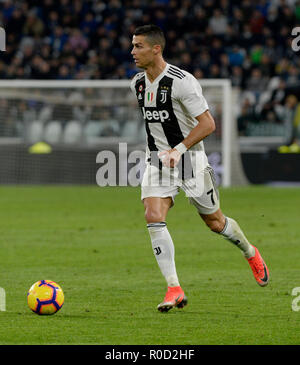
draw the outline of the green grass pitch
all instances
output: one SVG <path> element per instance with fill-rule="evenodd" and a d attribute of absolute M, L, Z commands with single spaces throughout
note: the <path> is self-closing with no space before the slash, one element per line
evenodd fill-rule
<path fill-rule="evenodd" d="M 170 210 L 167 223 L 175 244 L 177 269 L 181 284 L 189 299 L 189 305 L 182 310 L 174 309 L 167 313 L 159 313 L 155 307 L 164 297 L 166 285 L 155 260 L 144 220 L 139 188 L 113 188 L 60 186 L 12 187 L 2 186 L 0 190 L 1 198 L 0 221 L 0 286 L 6 291 L 6 311 L 0 312 L 0 344 L 33 344 L 168 345 L 289 344 L 299 344 L 299 330 L 300 311 L 292 311 L 292 289 L 300 286 L 299 258 L 300 216 L 300 196 L 298 188 L 245 187 L 220 190 L 221 207 L 225 214 L 236 219 L 251 242 L 258 246 L 270 270 L 270 284 L 264 288 L 259 287 L 254 280 L 250 268 L 238 249 L 221 237 L 209 231 L 182 193 L 177 197 L 175 206 Z M 38 316 L 29 310 L 26 299 L 27 291 L 32 284 L 40 279 L 49 279 L 58 282 L 63 288 L 65 295 L 65 303 L 62 309 L 54 316 Z"/>

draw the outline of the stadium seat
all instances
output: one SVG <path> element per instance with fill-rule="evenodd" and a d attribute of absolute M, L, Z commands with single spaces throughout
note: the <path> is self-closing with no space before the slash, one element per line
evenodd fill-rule
<path fill-rule="evenodd" d="M 63 142 L 66 143 L 77 143 L 81 141 L 83 135 L 82 132 L 82 126 L 80 122 L 78 121 L 72 120 L 67 123 L 64 130 L 63 138 Z"/>
<path fill-rule="evenodd" d="M 96 120 L 91 120 L 89 121 L 88 121 L 84 128 L 83 133 L 84 137 L 87 139 L 96 137 L 100 135 L 102 129 L 101 122 Z"/>
<path fill-rule="evenodd" d="M 40 111 L 38 115 L 38 119 L 43 123 L 44 123 L 48 121 L 52 118 L 52 113 L 53 111 L 51 107 L 49 106 L 44 106 Z"/>
<path fill-rule="evenodd" d="M 119 136 L 120 134 L 120 125 L 118 121 L 113 119 L 111 120 L 109 120 L 101 121 L 101 127 L 100 136 L 104 137 L 108 137 Z"/>
<path fill-rule="evenodd" d="M 99 120 L 90 120 L 86 125 L 83 132 L 85 139 L 89 144 L 95 142 L 96 144 L 99 140 L 99 137 L 108 137 L 119 136 L 120 129 L 119 124 L 120 123 L 115 120 L 107 121 L 104 122 Z"/>
<path fill-rule="evenodd" d="M 27 135 L 26 135 L 28 142 L 32 143 L 37 142 L 42 140 L 43 136 L 43 125 L 40 120 L 37 120 L 30 122 L 27 128 Z"/>
<path fill-rule="evenodd" d="M 28 122 L 30 122 L 34 120 L 38 120 L 38 118 L 36 110 L 32 109 L 28 109 L 28 110 L 23 111 L 23 119 L 25 123 Z"/>
<path fill-rule="evenodd" d="M 129 137 L 136 138 L 138 133 L 138 122 L 136 121 L 127 121 L 124 125 L 122 129 L 121 137 Z"/>
<path fill-rule="evenodd" d="M 60 121 L 51 121 L 47 124 L 46 124 L 44 132 L 44 140 L 49 143 L 57 143 L 61 142 L 62 132 L 62 125 Z"/>
<path fill-rule="evenodd" d="M 24 124 L 22 121 L 18 120 L 16 122 L 16 135 L 19 137 L 24 137 L 24 133 L 25 129 Z"/>

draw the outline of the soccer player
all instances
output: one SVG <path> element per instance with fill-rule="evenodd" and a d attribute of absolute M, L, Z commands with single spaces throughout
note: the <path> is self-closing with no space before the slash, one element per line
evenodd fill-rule
<path fill-rule="evenodd" d="M 145 71 L 136 74 L 131 81 L 131 88 L 136 96 L 144 118 L 147 135 L 146 158 L 146 166 L 141 186 L 141 197 L 145 210 L 145 217 L 154 253 L 160 269 L 167 283 L 167 292 L 162 302 L 157 307 L 159 311 L 165 312 L 174 307 L 181 308 L 187 304 L 187 299 L 180 285 L 176 270 L 173 241 L 166 224 L 167 213 L 173 205 L 176 194 L 182 189 L 208 227 L 214 232 L 226 238 L 239 248 L 250 265 L 255 279 L 260 286 L 267 286 L 269 279 L 268 269 L 256 247 L 250 244 L 236 221 L 224 215 L 220 208 L 218 191 L 215 185 L 213 170 L 208 163 L 204 148 L 203 139 L 215 131 L 215 123 L 203 94 L 200 84 L 191 74 L 164 61 L 163 52 L 165 45 L 165 38 L 161 29 L 154 25 L 145 25 L 137 28 L 134 33 L 132 41 L 133 48 L 131 53 L 137 67 Z"/>

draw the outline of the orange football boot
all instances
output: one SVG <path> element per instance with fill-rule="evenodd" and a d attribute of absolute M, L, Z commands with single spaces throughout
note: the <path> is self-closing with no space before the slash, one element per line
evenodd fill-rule
<path fill-rule="evenodd" d="M 157 309 L 161 312 L 167 312 L 174 307 L 181 308 L 182 308 L 187 305 L 187 298 L 184 293 L 184 292 L 180 286 L 175 286 L 177 287 L 168 287 L 168 289 L 164 299 L 163 302 L 158 305 Z"/>
<path fill-rule="evenodd" d="M 267 285 L 269 281 L 269 272 L 267 267 L 258 250 L 254 245 L 255 250 L 255 254 L 254 256 L 250 258 L 246 258 L 251 268 L 256 281 L 257 281 L 258 285 L 262 286 L 262 287 Z"/>

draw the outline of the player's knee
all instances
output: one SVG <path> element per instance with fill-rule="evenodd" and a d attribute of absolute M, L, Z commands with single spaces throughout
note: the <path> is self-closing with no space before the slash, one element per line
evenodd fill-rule
<path fill-rule="evenodd" d="M 145 219 L 147 223 L 152 223 L 161 222 L 165 219 L 160 211 L 152 209 L 146 209 L 145 212 Z"/>

